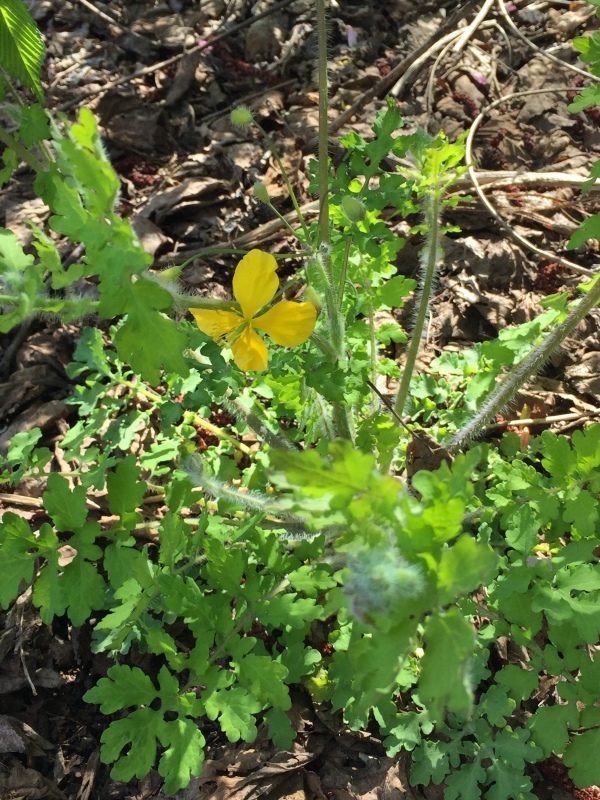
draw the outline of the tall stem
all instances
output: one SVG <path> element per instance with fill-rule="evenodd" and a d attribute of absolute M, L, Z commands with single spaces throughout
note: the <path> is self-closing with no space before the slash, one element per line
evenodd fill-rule
<path fill-rule="evenodd" d="M 549 333 L 547 337 L 504 377 L 473 418 L 456 433 L 445 446 L 450 452 L 459 450 L 469 443 L 478 434 L 489 419 L 504 409 L 524 383 L 528 381 L 560 346 L 565 339 L 572 334 L 583 319 L 600 301 L 600 278 L 597 278 L 587 293 L 562 323 Z"/>
<path fill-rule="evenodd" d="M 328 143 L 329 132 L 328 119 L 328 73 L 327 50 L 327 27 L 325 5 L 325 0 L 316 0 L 318 40 L 318 70 L 319 92 L 319 138 L 318 147 L 320 208 L 319 223 L 319 238 L 324 251 L 329 251 L 330 245 L 329 210 L 329 176 Z M 332 282 L 330 257 L 328 258 L 329 276 Z"/>
<path fill-rule="evenodd" d="M 327 29 L 325 0 L 316 0 L 318 39 L 319 120 L 319 191 L 320 201 L 319 234 L 320 252 L 315 253 L 314 260 L 321 277 L 328 320 L 331 344 L 338 361 L 344 361 L 345 326 L 338 294 L 338 288 L 334 282 L 331 258 L 331 239 L 329 219 L 329 173 L 328 147 L 329 133 L 328 118 Z M 352 423 L 349 409 L 341 403 L 332 403 L 333 417 L 337 435 L 345 439 L 352 440 Z"/>
<path fill-rule="evenodd" d="M 436 267 L 442 256 L 440 240 L 440 210 L 441 202 L 440 198 L 441 190 L 439 186 L 434 184 L 428 196 L 426 206 L 427 228 L 427 243 L 424 253 L 423 276 L 418 308 L 413 331 L 400 384 L 394 406 L 395 413 L 401 417 L 404 411 L 408 396 L 412 377 L 420 348 L 434 282 Z"/>

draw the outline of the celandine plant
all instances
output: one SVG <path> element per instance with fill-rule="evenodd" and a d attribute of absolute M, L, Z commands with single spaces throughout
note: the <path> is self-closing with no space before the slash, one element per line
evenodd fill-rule
<path fill-rule="evenodd" d="M 526 766 L 554 754 L 562 755 L 578 786 L 600 783 L 597 660 L 600 578 L 597 504 L 600 426 L 593 426 L 569 439 L 546 432 L 523 451 L 519 437 L 507 435 L 498 446 L 471 444 L 492 414 L 505 405 L 597 301 L 597 281 L 569 308 L 557 298 L 540 318 L 467 352 L 439 356 L 428 375 L 413 375 L 438 265 L 447 189 L 462 171 L 463 143 L 398 132 L 403 124 L 391 100 L 374 122 L 371 142 L 353 133 L 341 138 L 347 153 L 334 174 L 327 158 L 327 102 L 324 6 L 319 0 L 321 145 L 311 187 L 321 198 L 319 221 L 308 225 L 285 177 L 298 216 L 295 284 L 303 294 L 301 302 L 284 298 L 274 256 L 257 249 L 244 255 L 235 269 L 231 301 L 189 296 L 176 285 L 180 267 L 155 274 L 129 223 L 114 212 L 119 184 L 100 143 L 92 115 L 83 108 L 76 123 L 52 119 L 39 105 L 24 105 L 9 76 L 2 80 L 14 97 L 12 130 L 1 129 L 5 182 L 20 159 L 36 172 L 35 190 L 51 211 L 49 230 L 83 246 L 80 261 L 64 268 L 53 238 L 32 225 L 37 259 L 25 253 L 12 232 L 0 230 L 1 331 L 47 313 L 69 321 L 92 315 L 115 322 L 108 332 L 84 327 L 69 369 L 78 418 L 63 439 L 60 472 L 38 429 L 16 435 L 1 465 L 0 481 L 15 487 L 26 475 L 45 476 L 44 521 L 35 527 L 9 512 L 0 522 L 0 603 L 7 608 L 27 584 L 45 625 L 65 615 L 73 626 L 90 625 L 93 651 L 109 653 L 115 664 L 83 697 L 106 714 L 118 714 L 102 735 L 102 757 L 118 781 L 144 777 L 156 764 L 168 794 L 180 790 L 203 770 L 206 720 L 215 722 L 229 742 L 253 741 L 261 724 L 278 748 L 292 746 L 291 687 L 299 684 L 355 731 L 377 722 L 388 754 L 413 750 L 413 782 L 445 784 L 444 797 L 534 798 Z M 414 326 L 402 370 L 385 349 L 408 338 L 398 323 L 375 324 L 377 312 L 400 309 L 417 284 L 394 273 L 403 242 L 380 217 L 390 207 L 403 217 L 420 213 L 425 242 Z M 42 43 L 21 0 L 7 0 L 0 10 L 1 57 L 7 73 L 38 93 Z M 404 476 L 406 449 L 420 426 L 448 443 L 439 470 Z M 490 647 L 501 637 L 518 643 L 529 660 L 521 666 L 490 659 Z M 380 374 L 399 380 L 388 409 L 372 392 Z M 388 154 L 413 159 L 415 170 L 381 171 Z M 152 655 L 148 675 L 127 663 L 133 650 Z M 97 285 L 97 296 L 81 296 L 72 288 L 83 275 Z M 103 523 L 87 499 L 101 493 L 110 516 Z M 546 705 L 539 702 L 540 675 L 557 686 Z M 174 323 L 172 309 L 189 309 L 195 322 Z M 236 124 L 255 124 L 247 109 L 235 113 Z M 67 543 L 75 557 L 66 565 L 59 556 Z M 271 204 L 260 185 L 256 196 Z"/>

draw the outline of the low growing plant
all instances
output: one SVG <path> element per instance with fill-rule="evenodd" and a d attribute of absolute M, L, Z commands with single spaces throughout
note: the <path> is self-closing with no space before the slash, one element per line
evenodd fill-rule
<path fill-rule="evenodd" d="M 289 748 L 293 740 L 290 687 L 299 684 L 354 731 L 378 722 L 388 754 L 412 750 L 414 783 L 446 783 L 445 798 L 533 799 L 527 765 L 560 753 L 579 787 L 599 782 L 598 659 L 593 657 L 600 627 L 599 519 L 600 425 L 567 437 L 545 432 L 526 447 L 515 433 L 494 444 L 472 444 L 495 413 L 504 408 L 598 301 L 600 282 L 582 287 L 582 300 L 554 297 L 539 318 L 462 353 L 438 356 L 427 376 L 414 373 L 441 251 L 447 191 L 463 169 L 464 146 L 419 132 L 406 136 L 393 101 L 375 118 L 371 142 L 354 133 L 342 138 L 346 156 L 334 173 L 327 159 L 325 30 L 320 0 L 321 148 L 311 187 L 322 199 L 319 221 L 310 224 L 299 215 L 292 282 L 281 288 L 276 259 L 260 250 L 240 254 L 230 301 L 188 296 L 178 285 L 179 268 L 156 273 L 127 221 L 114 211 L 119 187 L 90 112 L 82 108 L 75 123 L 22 102 L 12 78 L 40 94 L 41 41 L 20 0 L 7 0 L 0 20 L 4 83 L 16 102 L 5 107 L 12 127 L 1 130 L 5 182 L 21 159 L 36 172 L 34 190 L 51 212 L 46 230 L 30 224 L 36 256 L 24 251 L 13 232 L 0 230 L 1 332 L 39 316 L 107 321 L 82 329 L 69 371 L 77 417 L 61 442 L 63 467 L 59 471 L 39 429 L 16 434 L 1 465 L 0 481 L 16 487 L 25 476 L 45 477 L 45 522 L 35 527 L 9 511 L 0 522 L 0 604 L 6 609 L 27 584 L 45 625 L 60 617 L 92 629 L 92 651 L 108 653 L 115 662 L 84 698 L 115 718 L 102 734 L 102 757 L 118 781 L 144 777 L 156 764 L 169 794 L 184 788 L 203 768 L 206 720 L 215 722 L 229 742 L 253 741 L 261 724 L 278 748 Z M 384 207 L 407 219 L 418 213 L 424 242 L 420 286 L 395 272 L 403 241 L 381 217 Z M 421 429 L 445 443 L 438 469 L 406 476 L 407 452 Z M 416 288 L 417 308 L 410 337 L 397 322 L 376 325 L 376 312 L 401 309 Z M 372 390 L 381 374 L 400 381 L 388 408 Z M 521 649 L 522 663 L 497 663 L 496 642 L 509 640 Z M 82 246 L 80 260 L 64 268 L 57 238 Z M 127 664 L 131 650 L 154 655 L 152 675 Z M 382 162 L 391 155 L 414 160 L 414 170 L 383 171 Z M 557 685 L 551 703 L 537 698 L 541 676 Z M 402 370 L 386 348 L 409 341 Z M 174 309 L 189 309 L 196 324 L 169 316 Z M 235 123 L 254 124 L 249 111 L 237 111 Z M 299 287 L 300 301 L 283 297 L 288 286 Z M 92 289 L 85 295 L 75 288 L 84 277 Z M 270 206 L 264 186 L 255 194 Z"/>

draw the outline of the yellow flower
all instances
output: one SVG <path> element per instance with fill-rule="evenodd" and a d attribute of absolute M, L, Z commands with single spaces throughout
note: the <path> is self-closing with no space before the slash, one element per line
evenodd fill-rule
<path fill-rule="evenodd" d="M 215 340 L 225 337 L 227 344 L 231 347 L 236 365 L 243 371 L 264 371 L 268 363 L 268 351 L 265 342 L 254 330 L 266 332 L 277 344 L 288 347 L 301 345 L 311 336 L 315 325 L 317 313 L 315 306 L 309 302 L 280 301 L 258 317 L 257 312 L 272 300 L 279 286 L 279 279 L 276 274 L 277 264 L 274 256 L 254 248 L 237 265 L 233 279 L 233 294 L 242 312 L 195 308 L 189 309 L 201 331 Z"/>

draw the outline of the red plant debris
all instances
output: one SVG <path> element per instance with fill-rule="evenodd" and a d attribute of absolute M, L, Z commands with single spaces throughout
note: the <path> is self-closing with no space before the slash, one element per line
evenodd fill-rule
<path fill-rule="evenodd" d="M 551 294 L 555 292 L 559 289 L 560 283 L 564 268 L 560 263 L 552 262 L 547 264 L 540 266 L 537 276 L 534 283 L 534 288 L 539 291 L 545 294 Z"/>
<path fill-rule="evenodd" d="M 281 78 L 275 74 L 253 64 L 247 62 L 234 53 L 233 46 L 224 42 L 220 41 L 210 45 L 210 49 L 212 54 L 222 61 L 225 67 L 229 77 L 233 77 L 239 79 L 246 77 L 252 77 L 257 79 L 268 86 L 274 86 L 281 82 Z"/>
<path fill-rule="evenodd" d="M 476 119 L 479 114 L 479 107 L 476 101 L 472 96 L 465 92 L 455 91 L 452 96 L 454 101 L 462 104 L 467 114 L 471 120 Z"/>
<path fill-rule="evenodd" d="M 131 181 L 137 189 L 153 186 L 157 180 L 157 174 L 158 169 L 157 165 L 137 154 L 132 153 L 124 156 L 116 161 L 113 166 L 119 175 Z"/>

